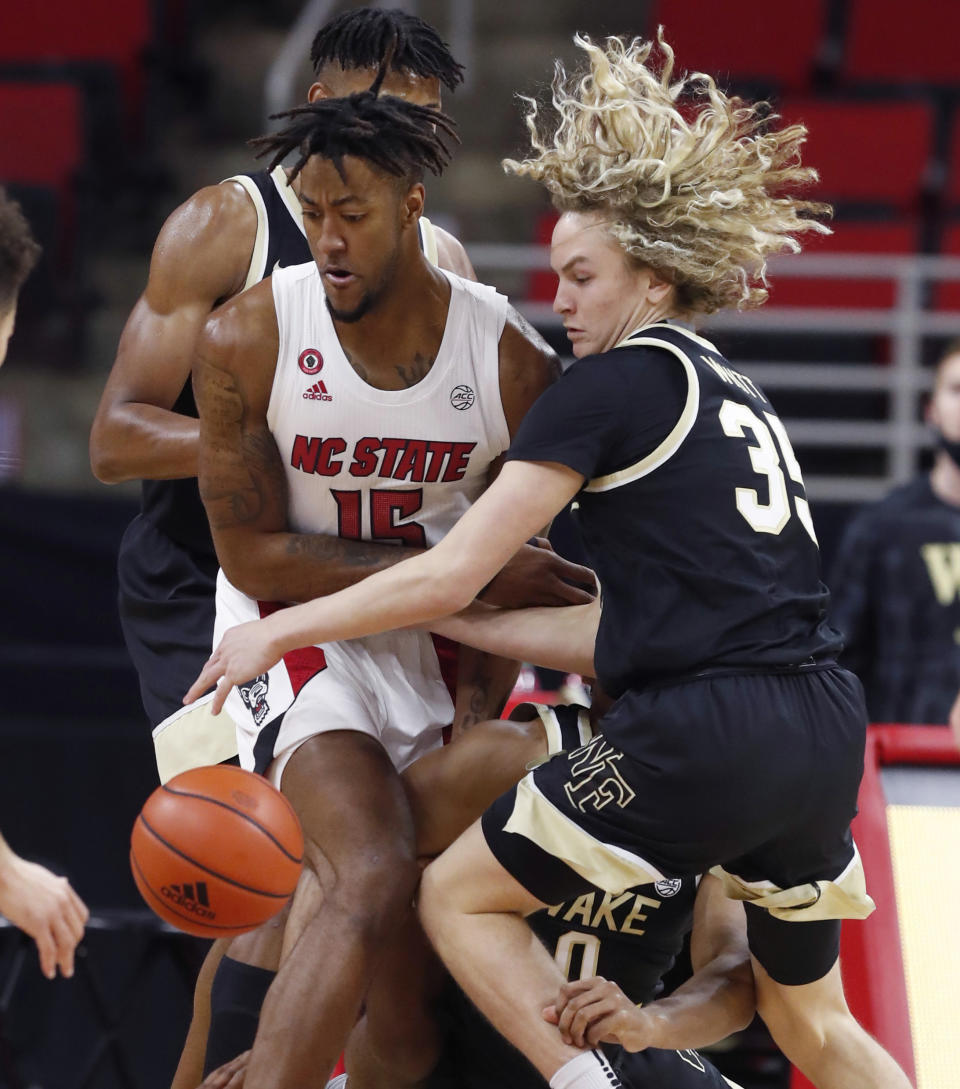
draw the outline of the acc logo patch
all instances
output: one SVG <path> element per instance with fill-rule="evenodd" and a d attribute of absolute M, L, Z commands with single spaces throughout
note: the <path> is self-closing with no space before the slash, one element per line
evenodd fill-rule
<path fill-rule="evenodd" d="M 322 368 L 323 364 L 323 357 L 317 349 L 308 348 L 301 352 L 298 359 L 298 365 L 301 371 L 306 374 L 311 375 L 317 374 Z"/>
<path fill-rule="evenodd" d="M 476 396 L 472 388 L 466 385 L 461 384 L 453 388 L 450 397 L 451 405 L 459 411 L 463 411 L 472 407 L 476 400 Z"/>
<path fill-rule="evenodd" d="M 655 882 L 654 887 L 657 893 L 664 898 L 669 898 L 677 894 L 680 890 L 682 882 L 678 877 L 674 879 L 665 879 Z"/>

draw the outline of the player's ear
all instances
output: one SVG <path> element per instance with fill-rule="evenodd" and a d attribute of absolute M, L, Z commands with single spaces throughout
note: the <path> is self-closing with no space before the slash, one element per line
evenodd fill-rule
<path fill-rule="evenodd" d="M 646 291 L 648 300 L 652 303 L 657 304 L 665 300 L 673 289 L 673 284 L 651 268 L 643 268 L 643 275 L 647 282 Z"/>
<path fill-rule="evenodd" d="M 322 82 L 318 81 L 312 84 L 308 90 L 307 99 L 308 103 L 312 103 L 320 99 L 322 99 L 334 97 L 330 88 Z"/>
<path fill-rule="evenodd" d="M 423 213 L 425 201 L 425 189 L 422 183 L 416 181 L 407 191 L 402 201 L 401 212 L 404 224 L 415 223 Z"/>

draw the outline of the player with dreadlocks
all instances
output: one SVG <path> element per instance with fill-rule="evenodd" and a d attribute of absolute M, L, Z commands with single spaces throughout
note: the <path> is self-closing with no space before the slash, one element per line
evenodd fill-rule
<path fill-rule="evenodd" d="M 216 306 L 268 276 L 275 269 L 310 260 L 297 194 L 280 165 L 270 170 L 243 174 L 201 190 L 170 216 L 157 239 L 146 289 L 129 317 L 91 432 L 90 447 L 94 475 L 108 484 L 143 477 L 142 510 L 126 532 L 118 560 L 120 617 L 127 645 L 139 675 L 144 706 L 155 737 L 161 780 L 184 768 L 236 756 L 232 733 L 220 731 L 204 713 L 180 716 L 182 692 L 210 650 L 216 558 L 196 484 L 198 425 L 189 381 L 194 345 L 207 314 Z M 452 91 L 462 79 L 462 70 L 432 26 L 404 12 L 362 8 L 342 14 L 319 31 L 310 49 L 316 78 L 307 95 L 309 102 L 363 90 L 371 85 L 389 48 L 392 57 L 382 82 L 382 91 L 433 109 L 441 106 L 441 88 Z M 430 259 L 467 277 L 474 274 L 459 242 L 423 221 L 422 243 Z"/>
<path fill-rule="evenodd" d="M 373 568 L 433 546 L 481 493 L 529 407 L 559 372 L 555 356 L 492 289 L 438 269 L 422 253 L 418 224 L 424 205 L 423 173 L 443 169 L 456 136 L 447 116 L 375 91 L 311 103 L 285 114 L 286 128 L 254 143 L 275 162 L 299 149 L 293 172 L 313 263 L 276 272 L 211 315 L 200 341 L 194 383 L 200 414 L 200 487 L 222 568 L 217 589 L 217 633 L 293 602 L 333 592 L 345 582 L 329 565 L 332 535 L 360 540 L 361 577 Z M 268 774 L 291 800 L 305 829 L 307 859 L 320 894 L 287 927 L 288 954 L 267 993 L 246 1074 L 246 1089 L 319 1084 L 337 1059 L 365 999 L 370 1038 L 394 1085 L 413 1084 L 427 1075 L 437 1048 L 411 966 L 399 1005 L 393 988 L 380 999 L 367 987 L 388 952 L 405 945 L 418 875 L 412 814 L 398 773 L 419 755 L 437 746 L 454 709 L 429 635 L 403 630 L 363 640 L 304 648 L 269 671 L 233 688 L 227 701 L 244 766 Z M 526 544 L 512 564 L 515 578 L 544 553 Z M 379 542 L 395 543 L 388 558 Z"/>

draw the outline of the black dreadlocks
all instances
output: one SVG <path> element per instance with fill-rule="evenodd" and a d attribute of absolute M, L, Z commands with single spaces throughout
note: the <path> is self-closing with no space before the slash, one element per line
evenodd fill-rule
<path fill-rule="evenodd" d="M 34 238 L 18 204 L 6 196 L 4 190 L 0 187 L 0 311 L 6 310 L 14 302 L 22 284 L 38 260 L 41 250 Z"/>
<path fill-rule="evenodd" d="M 454 121 L 441 112 L 414 104 L 394 96 L 377 97 L 376 92 L 383 74 L 382 70 L 372 89 L 342 98 L 322 99 L 273 116 L 290 119 L 285 128 L 249 141 L 259 157 L 274 153 L 268 169 L 272 170 L 292 150 L 299 149 L 300 156 L 289 177 L 292 182 L 311 156 L 319 155 L 333 162 L 340 176 L 344 177 L 342 158 L 352 156 L 366 160 L 386 173 L 411 182 L 419 180 L 425 169 L 438 176 L 450 160 L 450 142 L 459 142 Z"/>
<path fill-rule="evenodd" d="M 399 9 L 386 10 L 366 7 L 344 12 L 325 25 L 315 36 L 311 50 L 311 59 L 315 73 L 319 75 L 324 64 L 336 60 L 344 69 L 379 68 L 391 44 L 394 48 L 391 69 L 397 71 L 408 71 L 423 78 L 436 78 L 452 92 L 463 79 L 463 66 L 456 61 L 435 29 L 423 20 Z"/>

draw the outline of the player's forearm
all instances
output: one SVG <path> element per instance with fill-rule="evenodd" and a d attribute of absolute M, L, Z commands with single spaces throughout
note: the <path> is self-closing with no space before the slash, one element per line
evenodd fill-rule
<path fill-rule="evenodd" d="M 464 595 L 477 592 L 465 578 L 437 572 L 427 559 L 435 555 L 435 550 L 411 557 L 387 570 L 375 572 L 331 596 L 313 600 L 279 611 L 260 623 L 264 625 L 262 637 L 274 662 L 292 649 L 319 643 L 357 638 L 379 632 L 415 626 L 465 607 Z"/>
<path fill-rule="evenodd" d="M 430 623 L 430 629 L 455 641 L 508 658 L 526 661 L 548 668 L 590 676 L 595 676 L 593 659 L 600 608 L 598 600 L 588 605 L 501 610 L 476 602 L 460 613 Z"/>
<path fill-rule="evenodd" d="M 195 477 L 198 471 L 199 420 L 154 405 L 130 402 L 114 408 L 103 418 L 98 417 L 91 432 L 90 445 L 91 466 L 95 476 L 103 483 L 112 484 L 134 479 L 177 479 Z"/>
<path fill-rule="evenodd" d="M 653 1037 L 649 1046 L 668 1049 L 685 1049 L 706 1046 L 745 1028 L 756 1013 L 756 998 L 750 964 L 738 955 L 731 954 L 719 957 L 699 971 L 668 997 L 658 1000 L 639 1011 L 648 1018 L 653 1027 Z"/>
<path fill-rule="evenodd" d="M 465 645 L 459 647 L 455 712 L 453 731 L 454 738 L 461 735 L 478 723 L 498 718 L 516 682 L 520 667 L 518 660 L 506 658 Z"/>
<path fill-rule="evenodd" d="M 338 592 L 423 551 L 419 549 L 375 542 L 349 540 L 321 534 L 299 534 L 284 532 L 250 535 L 219 534 L 215 527 L 214 539 L 220 561 L 226 575 L 239 590 L 261 601 L 290 602 L 306 602 Z"/>

